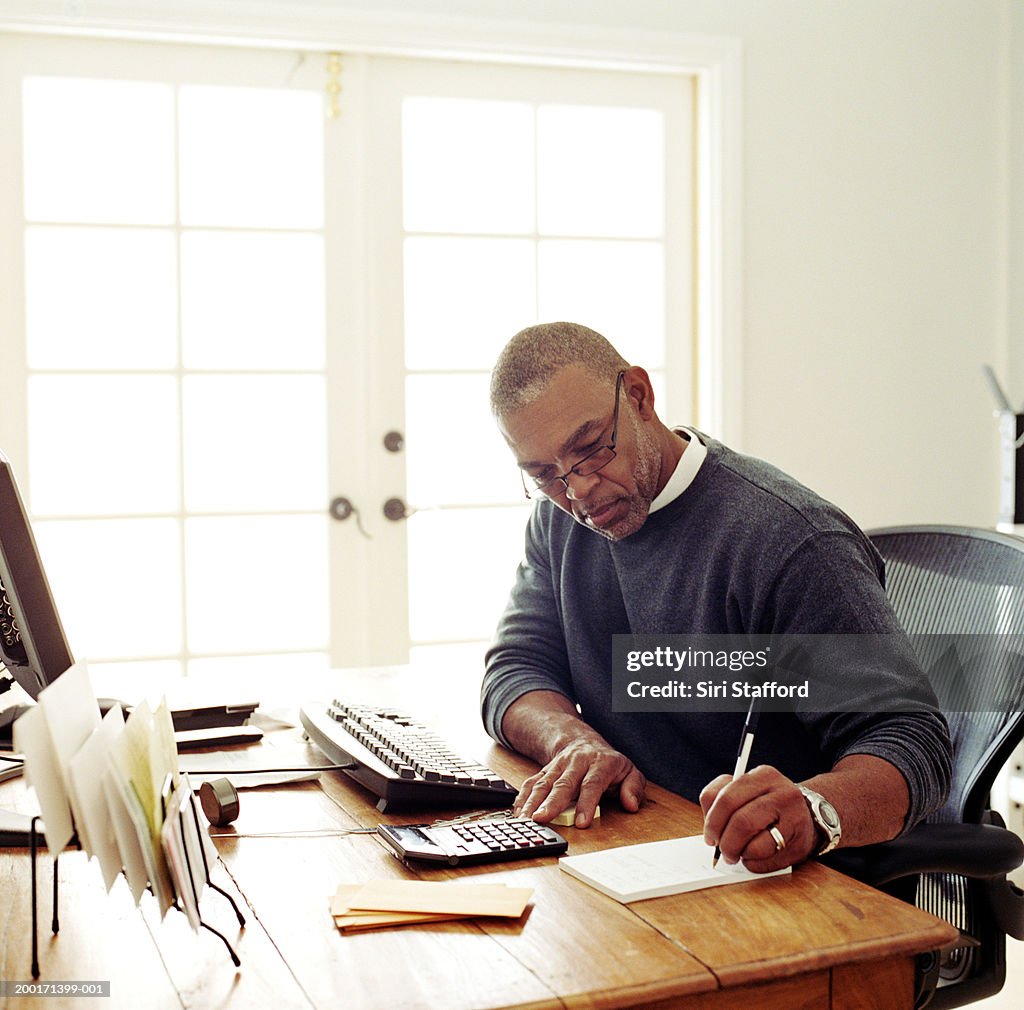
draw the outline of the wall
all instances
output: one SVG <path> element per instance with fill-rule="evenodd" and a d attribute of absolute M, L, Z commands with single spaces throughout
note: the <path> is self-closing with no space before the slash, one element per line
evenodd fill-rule
<path fill-rule="evenodd" d="M 744 17 L 746 143 L 745 195 L 746 447 L 769 457 L 832 497 L 866 525 L 911 521 L 988 523 L 996 513 L 996 427 L 978 366 L 987 360 L 1005 371 L 1003 221 L 1005 216 L 1002 21 L 999 4 L 872 2 L 839 5 L 776 3 Z"/>
<path fill-rule="evenodd" d="M 742 40 L 744 84 L 744 256 L 743 447 L 771 459 L 839 503 L 864 525 L 913 521 L 988 523 L 995 519 L 997 499 L 996 425 L 979 365 L 990 361 L 1002 373 L 1015 404 L 1024 399 L 1024 353 L 1019 350 L 1024 276 L 1021 185 L 1009 186 L 1012 147 L 1016 178 L 1021 178 L 1021 140 L 1011 141 L 1011 120 L 1023 133 L 1024 16 L 1017 0 L 560 0 L 363 0 L 365 8 L 413 17 L 531 21 L 728 35 Z M 186 1 L 179 11 L 216 11 L 219 22 L 253 23 L 282 5 L 244 0 Z M 302 0 L 297 6 L 345 21 L 346 1 Z M 142 19 L 167 7 L 150 0 L 133 4 Z M 68 4 L 36 1 L 35 11 L 67 11 Z M 74 6 L 85 15 L 105 5 L 81 0 Z"/>
<path fill-rule="evenodd" d="M 1012 394 L 1011 401 L 1016 409 L 1024 409 L 1024 306 L 1024 4 L 1019 0 L 1011 2 L 1009 107 L 1008 126 L 1010 148 L 1009 165 L 1010 192 L 1009 233 L 1008 240 L 1009 258 L 1008 336 Z"/>

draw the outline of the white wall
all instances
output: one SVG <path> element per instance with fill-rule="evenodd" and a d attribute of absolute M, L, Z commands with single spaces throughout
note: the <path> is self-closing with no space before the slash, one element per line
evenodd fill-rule
<path fill-rule="evenodd" d="M 997 508 L 996 424 L 978 366 L 991 361 L 1005 378 L 1015 404 L 1024 401 L 1024 351 L 1020 350 L 1024 288 L 1023 185 L 1009 186 L 1012 147 L 1016 178 L 1021 179 L 1021 140 L 1011 140 L 1011 123 L 1024 127 L 1024 20 L 1020 0 L 570 0 L 378 0 L 360 5 L 337 0 L 303 0 L 296 5 L 318 14 L 364 8 L 437 18 L 507 19 L 727 35 L 742 40 L 744 84 L 744 449 L 774 461 L 842 505 L 863 525 L 915 521 L 991 523 Z M 242 0 L 180 3 L 183 12 L 216 8 L 218 22 L 254 25 L 278 4 Z M 167 4 L 139 1 L 139 18 L 167 14 Z M 68 4 L 35 0 L 34 11 L 67 14 Z M 84 0 L 75 6 L 86 15 L 105 5 Z"/>
<path fill-rule="evenodd" d="M 1002 4 L 857 0 L 841 4 L 779 2 L 727 5 L 743 11 L 741 33 L 745 42 L 746 447 L 770 458 L 836 500 L 865 525 L 910 521 L 989 523 L 996 514 L 996 426 L 978 365 L 989 360 L 1005 374 L 1004 119 Z"/>
<path fill-rule="evenodd" d="M 767 456 L 837 501 L 864 525 L 912 521 L 987 523 L 996 515 L 996 427 L 978 366 L 986 360 L 1005 367 L 1004 133 L 1002 7 L 996 3 L 859 1 L 841 4 L 779 2 L 742 5 L 745 49 L 746 447 Z"/>
<path fill-rule="evenodd" d="M 1010 49 L 1010 86 L 1008 127 L 1010 139 L 1009 176 L 1011 181 L 1009 223 L 1009 273 L 1008 334 L 1013 406 L 1023 410 L 1024 398 L 1024 4 L 1019 0 L 1011 2 Z"/>

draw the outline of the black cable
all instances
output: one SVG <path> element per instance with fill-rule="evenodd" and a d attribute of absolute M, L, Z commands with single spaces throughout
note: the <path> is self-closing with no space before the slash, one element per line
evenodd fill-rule
<path fill-rule="evenodd" d="M 343 764 L 330 764 L 315 766 L 305 766 L 286 768 L 237 768 L 222 770 L 208 770 L 188 768 L 180 769 L 190 775 L 217 775 L 262 774 L 289 773 L 328 770 L 350 770 L 360 767 L 358 763 L 352 763 Z"/>
<path fill-rule="evenodd" d="M 210 838 L 301 838 L 338 837 L 352 835 L 374 835 L 378 833 L 376 828 L 366 828 L 334 829 L 326 828 L 324 829 L 316 829 L 270 832 L 208 832 Z"/>

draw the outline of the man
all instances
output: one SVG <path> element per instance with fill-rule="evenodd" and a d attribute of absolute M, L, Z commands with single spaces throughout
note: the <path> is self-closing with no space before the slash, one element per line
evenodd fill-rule
<path fill-rule="evenodd" d="M 626 811 L 639 811 L 648 778 L 703 805 L 706 842 L 720 847 L 723 858 L 761 873 L 801 861 L 838 845 L 861 845 L 894 838 L 944 802 L 952 758 L 947 728 L 936 710 L 897 714 L 848 712 L 762 715 L 748 774 L 730 780 L 743 714 L 611 711 L 611 643 L 613 634 L 891 634 L 891 665 L 865 672 L 868 691 L 932 695 L 884 596 L 881 559 L 862 532 L 839 510 L 766 463 L 740 455 L 693 429 L 670 430 L 657 418 L 650 378 L 642 367 L 630 366 L 602 335 L 574 323 L 551 323 L 522 330 L 502 351 L 491 379 L 491 409 L 522 473 L 527 496 L 538 500 L 528 523 L 525 558 L 488 656 L 482 691 L 482 714 L 490 735 L 544 766 L 522 785 L 514 810 L 544 823 L 575 803 L 577 827 L 589 827 L 600 796 L 612 790 Z"/>

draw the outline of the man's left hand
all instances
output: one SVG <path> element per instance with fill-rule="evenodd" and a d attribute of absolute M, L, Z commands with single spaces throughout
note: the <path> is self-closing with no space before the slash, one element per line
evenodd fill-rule
<path fill-rule="evenodd" d="M 709 845 L 718 845 L 723 859 L 728 863 L 743 861 L 746 868 L 756 873 L 768 872 L 801 862 L 817 852 L 820 841 L 804 797 L 795 783 L 773 767 L 762 764 L 734 781 L 730 775 L 721 775 L 705 786 L 700 795 L 700 802 L 705 817 L 704 838 Z M 772 833 L 773 826 L 782 843 Z"/>

